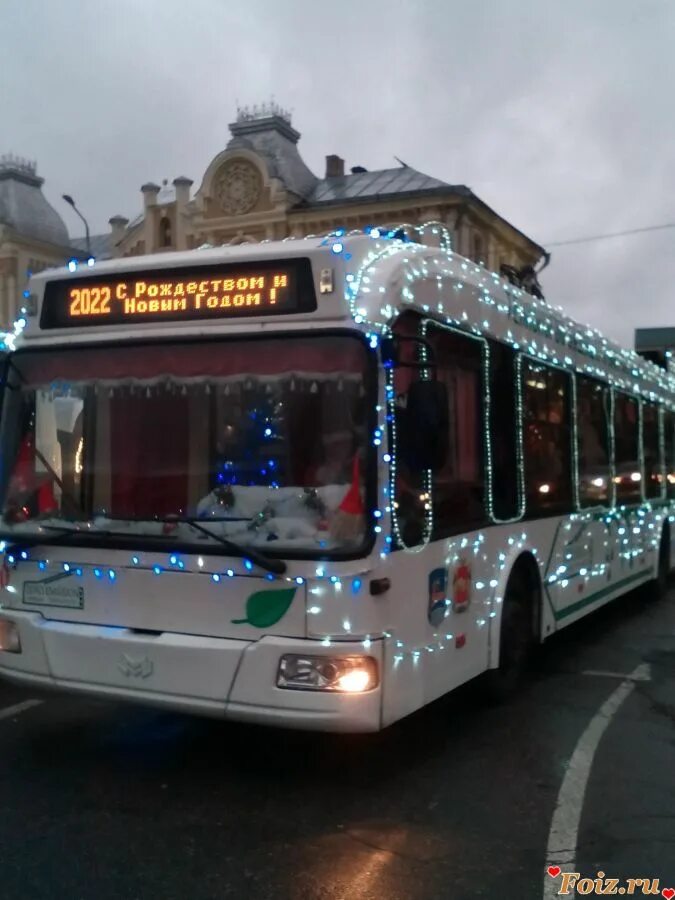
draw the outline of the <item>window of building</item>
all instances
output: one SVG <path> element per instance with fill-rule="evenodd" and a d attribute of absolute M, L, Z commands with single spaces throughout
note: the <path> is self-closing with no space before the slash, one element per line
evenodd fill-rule
<path fill-rule="evenodd" d="M 643 420 L 643 447 L 644 469 L 644 494 L 647 499 L 660 498 L 663 481 L 663 470 L 659 437 L 659 411 L 657 406 L 644 401 L 642 410 Z"/>
<path fill-rule="evenodd" d="M 609 435 L 610 392 L 607 386 L 586 377 L 577 377 L 577 423 L 580 502 L 582 506 L 608 505 L 612 498 Z"/>
<path fill-rule="evenodd" d="M 517 517 L 519 509 L 519 477 L 517 469 L 517 407 L 516 400 L 517 386 L 515 364 L 516 355 L 514 349 L 493 341 L 490 347 L 490 443 L 491 454 L 493 514 L 497 520 L 505 520 Z"/>
<path fill-rule="evenodd" d="M 483 342 L 444 328 L 431 324 L 427 331 L 427 339 L 433 348 L 436 366 L 436 377 L 446 386 L 449 408 L 449 451 L 444 467 L 433 473 L 433 492 L 434 538 L 470 529 L 484 522 L 486 517 L 485 494 L 485 455 L 483 417 Z"/>
<path fill-rule="evenodd" d="M 160 220 L 159 231 L 159 246 L 162 248 L 171 247 L 172 243 L 171 221 L 165 217 Z"/>
<path fill-rule="evenodd" d="M 616 500 L 618 504 L 640 503 L 642 493 L 641 488 L 642 475 L 640 467 L 639 444 L 639 409 L 637 400 L 617 392 L 614 397 L 614 417 L 615 467 Z"/>
<path fill-rule="evenodd" d="M 477 263 L 485 263 L 485 253 L 483 236 L 478 233 L 474 233 L 472 237 L 472 245 L 471 258 Z"/>
<path fill-rule="evenodd" d="M 523 446 L 527 508 L 528 515 L 555 513 L 572 509 L 571 447 L 570 430 L 570 378 L 568 374 L 528 360 L 523 360 Z"/>

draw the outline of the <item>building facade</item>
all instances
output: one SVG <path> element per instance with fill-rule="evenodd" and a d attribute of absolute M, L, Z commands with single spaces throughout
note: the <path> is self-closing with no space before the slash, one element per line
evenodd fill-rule
<path fill-rule="evenodd" d="M 274 104 L 238 111 L 237 120 L 229 126 L 232 138 L 206 169 L 194 194 L 192 179 L 179 176 L 170 184 L 145 183 L 141 188 L 143 211 L 132 221 L 119 214 L 110 218 L 110 233 L 91 236 L 90 249 L 95 258 L 124 257 L 200 247 L 303 237 L 312 234 L 324 234 L 338 228 L 361 229 L 370 226 L 417 225 L 430 221 L 441 221 L 450 233 L 453 250 L 496 271 L 509 266 L 511 273 L 532 271 L 541 260 L 549 260 L 544 249 L 484 203 L 468 187 L 435 179 L 401 162 L 396 167 L 370 171 L 356 164 L 347 171 L 344 160 L 334 154 L 327 155 L 324 176 L 315 175 L 302 159 L 298 147 L 300 134 L 292 125 L 290 115 Z M 43 195 L 35 163 L 7 155 L 0 157 L 0 329 L 9 328 L 16 318 L 30 273 L 88 256 L 84 239 L 70 239 L 64 222 Z M 527 277 L 519 282 L 529 289 Z"/>
<path fill-rule="evenodd" d="M 81 255 L 72 245 L 64 222 L 42 193 L 43 179 L 38 176 L 36 164 L 12 155 L 0 156 L 0 330 L 8 330 L 16 318 L 30 274 L 55 266 L 61 266 L 74 256 Z"/>
<path fill-rule="evenodd" d="M 207 167 L 193 196 L 193 180 L 182 176 L 161 185 L 150 182 L 142 185 L 143 213 L 131 222 L 120 214 L 111 218 L 110 255 L 124 257 L 211 245 L 232 244 L 324 234 L 339 227 L 349 230 L 370 225 L 419 224 L 432 220 L 443 222 L 450 233 L 454 250 L 497 271 L 503 264 L 518 270 L 534 266 L 546 256 L 545 250 L 494 211 L 464 185 L 451 185 L 422 173 L 402 162 L 397 167 L 372 171 L 356 164 L 347 172 L 344 161 L 335 154 L 327 155 L 324 177 L 316 176 L 302 160 L 298 147 L 300 135 L 292 126 L 290 115 L 275 105 L 238 111 L 237 121 L 230 125 L 231 140 Z"/>

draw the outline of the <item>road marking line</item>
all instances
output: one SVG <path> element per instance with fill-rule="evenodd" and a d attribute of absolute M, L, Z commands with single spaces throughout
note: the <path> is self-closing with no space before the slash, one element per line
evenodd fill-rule
<path fill-rule="evenodd" d="M 651 681 L 651 676 L 648 670 L 635 675 L 638 670 L 632 673 L 628 673 L 614 672 L 602 670 L 585 670 L 580 674 L 588 676 L 596 676 L 612 678 L 628 681 L 640 682 Z"/>
<path fill-rule="evenodd" d="M 35 706 L 42 704 L 44 701 L 37 699 L 30 699 L 14 705 L 0 710 L 0 720 L 10 718 L 23 712 Z"/>
<path fill-rule="evenodd" d="M 633 672 L 623 676 L 623 680 L 592 718 L 580 738 L 569 762 L 559 793 L 550 828 L 544 872 L 544 900 L 557 897 L 561 882 L 547 873 L 548 866 L 560 866 L 563 871 L 574 871 L 579 827 L 587 785 L 595 753 L 605 731 L 622 704 L 633 691 L 637 682 L 649 679 L 649 664 L 640 664 Z"/>

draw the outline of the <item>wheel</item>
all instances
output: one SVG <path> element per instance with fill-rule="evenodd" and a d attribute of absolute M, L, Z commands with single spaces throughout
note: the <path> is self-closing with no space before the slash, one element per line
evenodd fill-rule
<path fill-rule="evenodd" d="M 532 598 L 525 582 L 514 573 L 510 578 L 505 597 L 501 621 L 499 667 L 486 672 L 483 677 L 483 688 L 488 699 L 498 702 L 503 701 L 513 694 L 522 681 L 530 662 L 534 645 L 532 622 Z"/>

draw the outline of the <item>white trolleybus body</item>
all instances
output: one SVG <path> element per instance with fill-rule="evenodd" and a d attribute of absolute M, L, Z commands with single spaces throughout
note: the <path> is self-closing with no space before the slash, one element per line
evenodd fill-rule
<path fill-rule="evenodd" d="M 576 323 L 535 297 L 446 249 L 374 230 L 369 233 L 124 259 L 36 276 L 4 364 L 0 467 L 3 547 L 0 674 L 20 683 L 119 698 L 230 718 L 318 730 L 378 730 L 480 674 L 496 692 L 512 688 L 530 646 L 643 582 L 662 589 L 670 566 L 674 383 L 667 373 Z M 428 242 L 444 239 L 434 227 Z"/>

